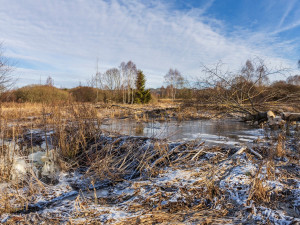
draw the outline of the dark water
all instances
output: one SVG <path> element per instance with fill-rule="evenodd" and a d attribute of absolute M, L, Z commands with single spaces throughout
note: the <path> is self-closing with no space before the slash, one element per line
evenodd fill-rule
<path fill-rule="evenodd" d="M 111 131 L 118 132 L 125 135 L 142 136 L 161 138 L 167 138 L 172 141 L 183 140 L 192 140 L 197 139 L 202 140 L 211 145 L 216 144 L 237 145 L 243 142 L 252 142 L 258 138 L 264 136 L 264 131 L 248 124 L 232 120 L 203 120 L 185 121 L 179 122 L 175 121 L 165 122 L 153 122 L 141 123 L 128 119 L 123 120 L 121 119 L 116 119 L 114 120 L 110 120 L 103 124 L 101 128 Z"/>

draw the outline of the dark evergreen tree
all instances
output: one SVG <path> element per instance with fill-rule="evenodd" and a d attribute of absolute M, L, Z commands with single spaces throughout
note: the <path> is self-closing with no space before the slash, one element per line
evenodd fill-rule
<path fill-rule="evenodd" d="M 135 96 L 135 103 L 141 104 L 148 103 L 151 99 L 151 97 L 150 90 L 145 90 L 145 85 L 146 81 L 145 76 L 141 70 L 139 70 L 137 74 L 136 85 L 137 90 Z"/>

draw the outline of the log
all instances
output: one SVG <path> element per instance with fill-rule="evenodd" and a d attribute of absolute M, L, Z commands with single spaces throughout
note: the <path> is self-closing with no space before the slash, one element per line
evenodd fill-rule
<path fill-rule="evenodd" d="M 260 124 L 264 122 L 269 122 L 269 121 L 274 119 L 275 118 L 275 114 L 271 111 L 266 111 L 268 112 L 259 112 L 256 114 L 249 115 L 249 116 L 244 119 L 247 121 L 259 122 L 257 123 Z"/>
<path fill-rule="evenodd" d="M 289 122 L 295 121 L 298 122 L 300 121 L 300 113 L 283 112 L 282 112 L 281 114 L 281 118 L 286 121 Z"/>

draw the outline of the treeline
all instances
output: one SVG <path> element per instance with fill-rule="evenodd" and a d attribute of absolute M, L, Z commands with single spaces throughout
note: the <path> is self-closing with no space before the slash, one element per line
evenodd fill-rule
<path fill-rule="evenodd" d="M 185 102 L 206 104 L 224 107 L 232 111 L 237 111 L 251 114 L 256 113 L 264 108 L 269 103 L 275 102 L 282 103 L 300 103 L 300 75 L 290 75 L 286 80 L 282 80 L 271 82 L 270 78 L 288 74 L 289 70 L 285 68 L 268 68 L 261 58 L 256 58 L 251 60 L 247 60 L 240 70 L 236 71 L 228 71 L 225 64 L 219 63 L 210 67 L 202 66 L 202 76 L 195 79 L 193 85 L 184 80 L 180 74 L 172 77 L 173 84 L 169 84 L 166 88 L 162 87 L 157 89 L 153 89 L 152 92 L 158 98 L 170 98 L 183 100 Z M 166 77 L 170 78 L 170 74 L 178 73 L 170 70 Z M 176 84 L 181 88 L 175 88 L 174 79 Z"/>
<path fill-rule="evenodd" d="M 203 76 L 196 79 L 192 84 L 185 79 L 177 69 L 170 69 L 164 77 L 164 86 L 154 89 L 145 89 L 146 77 L 142 71 L 137 69 L 136 65 L 131 61 L 122 64 L 117 68 L 113 68 L 109 69 L 103 73 L 97 71 L 88 82 L 87 86 L 80 86 L 70 89 L 61 89 L 54 87 L 54 81 L 49 76 L 45 85 L 32 85 L 6 92 L 1 94 L 2 101 L 25 102 L 44 102 L 48 103 L 62 101 L 91 102 L 118 103 L 131 104 L 135 103 L 142 104 L 150 102 L 154 102 L 161 99 L 170 99 L 173 101 L 181 101 L 188 103 L 212 104 L 226 106 L 232 110 L 251 113 L 258 111 L 261 106 L 268 102 L 300 102 L 300 75 L 290 76 L 285 80 L 270 82 L 269 76 L 283 73 L 285 69 L 274 70 L 268 69 L 260 59 L 248 60 L 238 72 L 224 72 L 220 69 L 220 65 L 210 68 L 203 66 Z"/>
<path fill-rule="evenodd" d="M 70 89 L 61 89 L 48 85 L 30 85 L 14 90 L 6 92 L 2 94 L 2 101 L 11 102 L 43 102 L 48 103 L 60 101 L 92 102 L 100 102 L 109 103 L 107 102 L 123 103 L 124 94 L 122 91 L 110 90 L 104 90 L 88 86 L 80 86 Z M 285 81 L 277 81 L 269 85 L 258 86 L 253 88 L 252 92 L 262 93 L 256 98 L 266 99 L 267 97 L 269 101 L 282 101 L 286 102 L 291 101 L 300 101 L 300 76 L 294 76 L 289 78 Z M 219 96 L 220 91 L 220 87 L 192 88 L 188 87 L 184 87 L 176 90 L 175 100 L 189 102 L 195 102 L 204 104 L 207 103 L 212 103 L 216 101 L 216 97 Z M 173 95 L 172 91 L 172 87 L 168 86 L 166 87 L 162 86 L 161 88 L 151 89 L 150 90 L 140 89 L 140 91 L 135 90 L 135 98 L 134 103 L 144 103 L 149 102 L 151 98 L 155 101 L 161 99 L 172 99 Z M 291 78 L 297 78 L 295 82 L 291 82 Z M 230 92 L 231 88 L 226 91 Z M 241 86 L 243 84 L 236 84 Z M 243 85 L 247 86 L 245 83 Z"/>
<path fill-rule="evenodd" d="M 48 102 L 67 101 L 90 102 L 114 102 L 118 103 L 131 104 L 135 103 L 144 104 L 156 99 L 168 98 L 174 101 L 179 99 L 187 102 L 208 104 L 223 105 L 232 110 L 244 112 L 250 114 L 259 111 L 262 106 L 271 101 L 282 102 L 300 102 L 300 75 L 289 76 L 286 80 L 278 81 L 271 83 L 269 77 L 285 74 L 288 70 L 282 68 L 276 69 L 267 67 L 262 59 L 258 58 L 247 60 L 244 66 L 238 71 L 228 71 L 228 68 L 222 68 L 224 64 L 218 62 L 214 67 L 202 66 L 202 74 L 191 83 L 186 79 L 182 75 L 177 69 L 170 69 L 164 77 L 164 85 L 160 88 L 150 90 L 145 88 L 146 78 L 144 74 L 132 61 L 122 62 L 118 68 L 111 68 L 102 73 L 97 70 L 94 76 L 89 80 L 87 85 L 69 89 L 61 89 L 54 87 L 54 80 L 49 76 L 45 85 L 31 85 L 17 89 L 8 91 L 15 81 L 11 75 L 12 67 L 7 59 L 3 55 L 2 46 L 0 42 L 0 100 L 4 101 L 25 102 Z M 298 66 L 300 69 L 300 61 L 298 61 Z"/>
<path fill-rule="evenodd" d="M 63 101 L 92 102 L 102 102 L 107 103 L 112 102 L 130 104 L 136 103 L 137 104 L 142 104 L 149 103 L 152 97 L 149 89 L 145 89 L 146 79 L 143 71 L 137 69 L 136 65 L 131 61 L 126 63 L 122 62 L 119 68 L 112 68 L 103 73 L 101 73 L 97 70 L 96 74 L 89 80 L 86 86 L 80 86 L 70 89 L 61 89 L 54 87 L 54 80 L 50 77 L 47 78 L 45 85 L 31 85 L 10 91 L 7 91 L 1 94 L 2 101 L 25 102 L 44 102 L 48 103 L 52 102 Z"/>
<path fill-rule="evenodd" d="M 167 85 L 166 87 L 163 86 L 159 88 L 154 89 L 150 89 L 152 96 L 157 99 L 168 99 L 181 100 L 179 99 L 187 100 L 195 98 L 200 90 L 199 90 L 195 88 L 188 87 L 176 88 L 176 93 L 174 94 L 173 95 L 174 89 L 171 85 Z"/>
<path fill-rule="evenodd" d="M 97 88 L 86 86 L 80 86 L 70 89 L 62 88 L 64 89 L 57 88 L 53 86 L 43 85 L 30 85 L 18 89 L 5 92 L 1 95 L 2 102 L 21 102 L 42 103 L 65 102 L 69 101 L 82 102 L 86 102 L 97 103 L 95 102 L 112 103 L 112 102 L 121 103 L 122 101 L 122 95 L 118 96 L 119 95 L 113 92 L 113 91 L 97 89 Z M 142 103 L 137 97 L 134 103 Z M 143 102 L 144 103 L 150 102 L 151 97 L 149 93 L 150 99 Z M 135 93 L 138 94 L 138 92 Z M 111 97 L 114 96 L 114 98 Z"/>
<path fill-rule="evenodd" d="M 143 104 L 151 102 L 152 96 L 149 89 L 145 89 L 145 84 L 146 80 L 145 76 L 142 71 L 138 70 L 136 76 L 135 84 L 134 88 L 130 89 L 130 95 L 122 89 L 111 89 L 105 88 L 101 89 L 96 87 L 90 86 L 79 86 L 71 89 L 63 88 L 62 89 L 54 87 L 52 78 L 49 77 L 45 85 L 30 85 L 17 89 L 4 92 L 1 95 L 1 102 L 20 102 L 43 103 L 64 102 L 68 101 L 83 102 L 87 102 L 120 103 L 124 103 L 124 99 L 126 100 L 125 103 L 136 104 Z"/>

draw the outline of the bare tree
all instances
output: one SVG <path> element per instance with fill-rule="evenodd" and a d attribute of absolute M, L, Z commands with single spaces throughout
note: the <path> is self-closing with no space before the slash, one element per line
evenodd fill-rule
<path fill-rule="evenodd" d="M 126 73 L 126 69 L 125 64 L 126 66 L 125 62 L 122 62 L 119 67 L 121 81 L 120 79 L 121 86 L 122 92 L 123 105 L 124 104 L 127 102 L 126 99 L 126 89 L 127 91 L 126 85 L 127 87 L 126 82 L 127 78 Z"/>
<path fill-rule="evenodd" d="M 137 68 L 135 64 L 131 61 L 126 62 L 128 63 L 122 62 L 120 66 L 121 76 L 123 91 L 123 103 L 129 103 L 133 104 L 134 100 L 134 94 L 135 86 L 137 75 Z M 126 93 L 127 91 L 127 95 Z"/>
<path fill-rule="evenodd" d="M 295 75 L 293 76 L 289 76 L 287 79 L 287 83 L 290 84 L 295 85 L 299 85 L 300 87 L 300 75 Z"/>
<path fill-rule="evenodd" d="M 1 94 L 8 89 L 12 87 L 15 81 L 11 74 L 13 70 L 13 67 L 9 59 L 3 55 L 4 51 L 2 43 L 0 43 L 0 94 Z"/>
<path fill-rule="evenodd" d="M 267 87 L 269 82 L 269 76 L 286 73 L 287 69 L 270 69 L 266 67 L 263 60 L 259 58 L 256 58 L 252 60 L 247 60 L 245 64 L 240 71 L 234 73 L 229 71 L 224 70 L 223 64 L 219 62 L 215 66 L 211 67 L 203 66 L 203 71 L 206 75 L 206 79 L 200 82 L 206 90 L 210 89 L 210 97 L 209 101 L 219 106 L 225 106 L 229 111 L 241 112 L 246 114 L 253 119 L 258 118 L 261 113 L 260 109 L 263 109 L 266 104 L 274 95 Z"/>
<path fill-rule="evenodd" d="M 99 63 L 97 58 L 96 71 L 96 72 L 93 76 L 92 74 L 91 80 L 88 81 L 89 86 L 90 86 L 97 89 L 96 96 L 96 102 L 98 102 L 99 98 L 99 90 L 102 89 L 103 89 L 104 85 L 103 86 L 103 81 L 102 76 L 104 75 L 100 72 L 99 71 L 98 65 Z"/>
<path fill-rule="evenodd" d="M 103 75 L 103 78 L 102 78 L 105 88 L 109 91 L 112 98 L 113 100 L 115 96 L 116 98 L 117 93 L 120 89 L 121 88 L 120 81 L 120 71 L 116 68 L 110 68 L 112 69 L 108 69 Z"/>
<path fill-rule="evenodd" d="M 137 70 L 136 65 L 131 61 L 126 62 L 128 63 L 122 62 L 118 68 L 112 68 L 108 69 L 105 73 L 98 72 L 98 61 L 97 63 L 96 74 L 92 76 L 91 80 L 88 81 L 89 86 L 97 88 L 97 100 L 98 98 L 98 90 L 103 90 L 104 98 L 108 97 L 112 100 L 117 100 L 121 95 L 123 99 L 123 103 L 129 103 L 134 104 L 135 86 L 137 75 Z"/>
<path fill-rule="evenodd" d="M 177 89 L 182 87 L 184 83 L 184 79 L 180 72 L 176 69 L 171 69 L 173 68 L 169 69 L 168 73 L 164 76 L 165 82 L 170 88 L 171 90 L 172 101 L 174 101 L 176 96 L 176 93 Z"/>
<path fill-rule="evenodd" d="M 52 77 L 50 76 L 48 76 L 46 81 L 46 85 L 49 86 L 54 86 L 54 81 Z"/>

